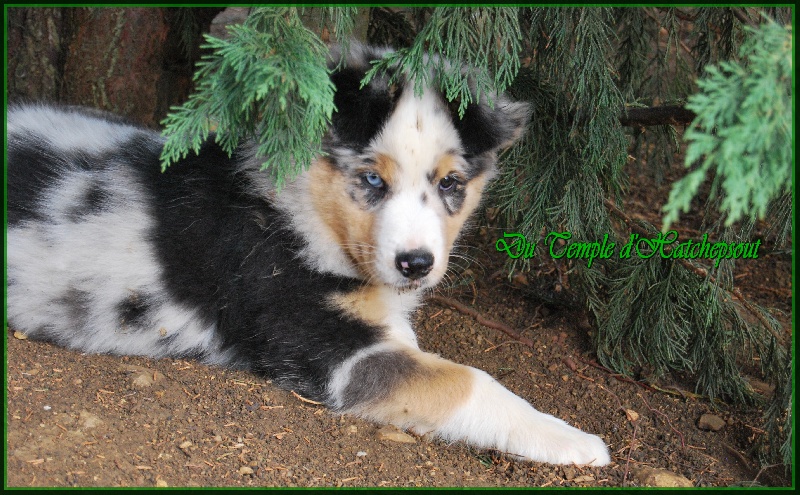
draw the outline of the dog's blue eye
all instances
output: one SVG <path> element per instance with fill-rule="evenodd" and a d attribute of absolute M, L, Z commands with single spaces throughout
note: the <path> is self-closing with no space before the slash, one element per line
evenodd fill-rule
<path fill-rule="evenodd" d="M 384 183 L 383 179 L 375 172 L 367 172 L 364 176 L 364 180 L 371 186 L 375 188 L 379 188 L 383 187 Z"/>
<path fill-rule="evenodd" d="M 453 176 L 449 175 L 441 179 L 439 183 L 439 189 L 443 192 L 448 192 L 452 190 L 455 186 L 457 182 Z"/>

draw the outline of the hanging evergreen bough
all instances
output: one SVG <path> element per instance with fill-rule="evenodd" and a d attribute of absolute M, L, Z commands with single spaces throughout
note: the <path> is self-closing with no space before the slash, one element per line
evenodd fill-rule
<path fill-rule="evenodd" d="M 717 66 L 707 66 L 705 77 L 698 82 L 701 91 L 690 97 L 687 108 L 698 115 L 684 137 L 689 144 L 684 162 L 688 168 L 699 162 L 699 167 L 674 184 L 668 202 L 665 206 L 664 229 L 676 220 L 679 213 L 688 211 L 690 202 L 713 167 L 724 194 L 720 207 L 726 214 L 725 224 L 730 225 L 747 215 L 763 219 L 772 201 L 792 189 L 792 42 L 791 27 L 785 28 L 773 22 L 767 22 L 760 29 L 746 28 L 750 35 L 741 47 L 740 54 L 744 62 L 724 61 Z"/>
<path fill-rule="evenodd" d="M 279 185 L 288 177 L 308 166 L 315 157 L 321 154 L 321 140 L 328 127 L 333 110 L 333 89 L 326 64 L 327 48 L 315 34 L 303 26 L 296 10 L 292 8 L 267 9 L 263 8 L 254 11 L 243 25 L 229 27 L 232 37 L 227 40 L 206 36 L 207 44 L 203 47 L 214 51 L 200 62 L 195 77 L 196 88 L 188 102 L 174 109 L 164 121 L 166 141 L 161 158 L 163 168 L 186 155 L 191 150 L 197 153 L 213 128 L 216 133 L 216 141 L 230 154 L 248 137 L 255 137 L 258 144 L 258 156 L 264 159 L 263 167 L 273 172 Z"/>
<path fill-rule="evenodd" d="M 410 47 L 400 48 L 375 65 L 365 78 L 366 83 L 378 73 L 393 67 L 399 67 L 417 82 L 415 88 L 418 93 L 435 78 L 449 100 L 458 103 L 458 113 L 462 118 L 468 105 L 473 101 L 480 102 L 484 97 L 491 106 L 493 95 L 504 91 L 512 82 L 516 76 L 520 66 L 522 32 L 520 28 L 517 8 L 437 8 Z M 474 67 L 482 69 L 466 72 L 464 67 Z M 437 57 L 428 57 L 428 53 L 442 55 Z"/>

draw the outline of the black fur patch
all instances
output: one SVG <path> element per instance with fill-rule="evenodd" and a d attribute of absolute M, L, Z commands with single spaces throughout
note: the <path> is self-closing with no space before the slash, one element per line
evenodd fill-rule
<path fill-rule="evenodd" d="M 171 347 L 177 339 L 179 335 L 178 333 L 169 333 L 159 338 L 158 343 L 160 346 L 167 348 Z"/>
<path fill-rule="evenodd" d="M 440 195 L 447 211 L 448 215 L 452 216 L 458 213 L 463 205 L 466 195 L 466 191 L 463 185 L 459 184 L 452 191 L 444 192 L 440 191 Z"/>
<path fill-rule="evenodd" d="M 42 143 L 15 136 L 9 139 L 8 150 L 8 163 L 24 164 L 24 166 L 10 166 L 6 168 L 7 174 L 7 213 L 9 226 L 14 226 L 24 220 L 44 220 L 44 213 L 40 209 L 40 205 L 42 193 L 56 182 L 59 176 L 59 169 L 66 166 L 64 158 Z"/>
<path fill-rule="evenodd" d="M 108 193 L 104 190 L 100 184 L 95 181 L 93 181 L 84 193 L 83 196 L 77 203 L 67 214 L 70 219 L 74 221 L 81 221 L 85 216 L 101 213 L 108 202 L 109 197 Z"/>
<path fill-rule="evenodd" d="M 144 328 L 148 322 L 148 316 L 151 310 L 151 303 L 148 296 L 141 292 L 133 292 L 125 299 L 118 303 L 117 308 L 120 323 L 123 328 Z"/>
<path fill-rule="evenodd" d="M 468 166 L 465 169 L 465 175 L 464 179 L 468 181 L 488 171 L 493 168 L 496 161 L 495 153 L 490 151 L 480 155 L 464 157 Z"/>
<path fill-rule="evenodd" d="M 295 233 L 285 226 L 285 219 L 265 199 L 252 195 L 252 183 L 236 172 L 238 165 L 211 138 L 203 145 L 200 155 L 190 154 L 186 159 L 172 165 L 162 175 L 156 151 L 146 156 L 147 142 L 132 142 L 118 148 L 116 160 L 137 163 L 134 171 L 149 197 L 155 222 L 151 238 L 163 271 L 163 281 L 173 300 L 197 309 L 208 325 L 215 324 L 225 350 L 232 350 L 238 364 L 274 380 L 277 385 L 291 389 L 312 400 L 327 401 L 327 382 L 338 365 L 359 349 L 372 345 L 380 339 L 383 330 L 345 316 L 324 304 L 330 294 L 359 288 L 361 281 L 313 272 L 298 262 L 296 252 L 304 245 Z"/>
<path fill-rule="evenodd" d="M 373 137 L 378 133 L 388 119 L 395 105 L 398 92 L 392 92 L 389 87 L 374 81 L 362 89 L 359 88 L 366 71 L 353 68 L 344 68 L 332 75 L 331 79 L 336 88 L 334 100 L 337 110 L 332 117 L 332 126 L 337 145 L 351 148 L 359 152 L 368 146 Z"/>
<path fill-rule="evenodd" d="M 353 365 L 350 375 L 350 379 L 342 395 L 342 405 L 345 410 L 360 404 L 383 399 L 392 393 L 396 386 L 418 370 L 418 364 L 413 358 L 402 352 L 382 352 L 367 356 Z"/>
<path fill-rule="evenodd" d="M 97 213 L 103 210 L 103 208 L 109 197 L 105 190 L 97 183 L 95 183 L 86 191 L 83 203 L 87 211 L 91 213 Z"/>
<path fill-rule="evenodd" d="M 83 326 L 86 322 L 92 303 L 91 296 L 88 292 L 71 286 L 57 302 L 67 308 L 68 314 L 70 320 L 67 324 L 77 327 Z"/>
<path fill-rule="evenodd" d="M 502 142 L 501 137 L 497 133 L 503 129 L 499 128 L 497 120 L 490 112 L 485 111 L 483 107 L 479 105 L 469 105 L 466 110 L 463 119 L 459 119 L 456 106 L 452 112 L 454 116 L 453 120 L 462 142 L 467 156 L 475 156 L 496 148 Z M 455 103 L 451 101 L 451 106 Z"/>
<path fill-rule="evenodd" d="M 529 118 L 529 108 L 519 105 L 503 107 L 504 103 L 497 100 L 493 109 L 485 105 L 472 104 L 468 106 L 462 120 L 458 114 L 458 101 L 452 101 L 449 105 L 454 124 L 460 136 L 468 160 L 490 151 L 494 151 L 512 141 L 515 136 L 527 122 Z"/>

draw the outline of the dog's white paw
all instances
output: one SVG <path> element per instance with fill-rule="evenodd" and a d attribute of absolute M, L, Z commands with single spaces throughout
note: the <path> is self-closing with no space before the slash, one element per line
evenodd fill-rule
<path fill-rule="evenodd" d="M 452 440 L 461 439 L 479 447 L 496 449 L 520 458 L 554 464 L 571 464 L 601 466 L 609 464 L 611 460 L 607 446 L 598 436 L 586 433 L 554 417 L 536 410 L 528 402 L 509 391 L 484 372 L 473 369 L 475 379 L 470 398 L 453 415 L 439 432 L 441 436 Z"/>
<path fill-rule="evenodd" d="M 536 417 L 529 418 L 525 425 L 512 427 L 508 439 L 507 452 L 527 459 L 554 464 L 570 464 L 600 466 L 609 464 L 611 460 L 608 449 L 604 441 L 596 435 L 586 433 L 555 418 L 536 411 Z"/>

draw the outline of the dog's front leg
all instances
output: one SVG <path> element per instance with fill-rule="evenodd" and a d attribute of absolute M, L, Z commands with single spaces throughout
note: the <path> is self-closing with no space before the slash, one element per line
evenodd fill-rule
<path fill-rule="evenodd" d="M 329 387 L 332 400 L 338 410 L 355 414 L 382 423 L 390 423 L 420 434 L 432 433 L 448 441 L 463 440 L 477 447 L 495 449 L 527 459 L 555 464 L 588 464 L 597 466 L 609 464 L 610 459 L 607 447 L 599 437 L 585 433 L 552 416 L 540 412 L 505 388 L 485 372 L 457 364 L 411 347 L 393 345 L 384 343 L 359 352 L 337 368 Z"/>

